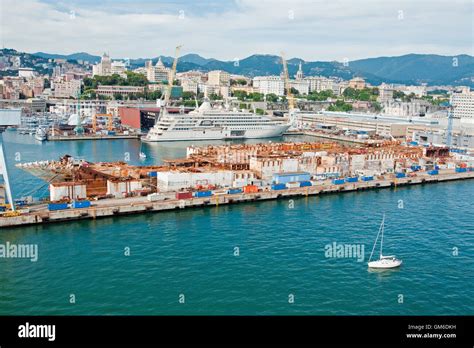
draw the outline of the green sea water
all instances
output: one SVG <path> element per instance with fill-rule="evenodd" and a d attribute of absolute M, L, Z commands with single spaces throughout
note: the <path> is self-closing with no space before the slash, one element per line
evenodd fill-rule
<path fill-rule="evenodd" d="M 474 314 L 474 229 L 473 225 L 474 181 L 455 182 L 353 193 L 340 194 L 137 215 L 0 230 L 0 243 L 38 244 L 38 260 L 0 258 L 0 315 L 81 315 L 85 314 L 166 315 L 196 314 L 275 315 L 366 315 L 375 314 L 398 315 L 437 315 Z M 128 159 L 135 164 L 139 164 L 140 141 L 134 140 L 55 142 L 38 143 L 31 138 L 6 131 L 3 135 L 15 196 L 19 197 L 33 192 L 37 197 L 47 195 L 47 189 L 39 179 L 14 167 L 17 162 L 54 159 L 66 153 L 92 161 L 111 161 Z M 366 264 L 384 212 L 386 216 L 384 250 L 402 259 L 404 264 L 397 271 L 369 272 Z M 184 156 L 187 143 L 144 144 L 143 150 L 147 155 L 146 164 L 158 164 L 164 159 Z M 326 250 L 332 243 L 364 247 L 363 262 L 354 257 L 328 257 Z"/>

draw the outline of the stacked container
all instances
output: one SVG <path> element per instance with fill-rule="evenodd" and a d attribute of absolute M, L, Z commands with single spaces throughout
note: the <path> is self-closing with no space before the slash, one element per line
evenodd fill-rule
<path fill-rule="evenodd" d="M 258 193 L 258 191 L 259 191 L 257 186 L 253 185 L 246 185 L 248 186 L 244 186 L 244 193 Z"/>
<path fill-rule="evenodd" d="M 91 206 L 91 202 L 88 200 L 82 200 L 80 201 L 76 200 L 72 202 L 72 208 L 87 208 Z"/>
<path fill-rule="evenodd" d="M 298 188 L 300 187 L 300 183 L 298 182 L 288 182 L 290 183 L 286 183 L 286 188 L 290 189 L 291 188 Z"/>
<path fill-rule="evenodd" d="M 176 192 L 176 199 L 189 199 L 193 197 L 193 196 L 192 192 L 184 191 L 180 192 Z"/>
<path fill-rule="evenodd" d="M 63 210 L 68 209 L 68 203 L 49 203 L 48 206 L 48 210 L 50 211 Z"/>
<path fill-rule="evenodd" d="M 271 190 L 282 190 L 286 189 L 286 185 L 284 184 L 272 184 L 271 188 L 273 189 Z"/>
<path fill-rule="evenodd" d="M 198 191 L 194 192 L 194 197 L 198 198 L 211 197 L 212 195 L 212 191 L 207 190 L 205 191 Z"/>

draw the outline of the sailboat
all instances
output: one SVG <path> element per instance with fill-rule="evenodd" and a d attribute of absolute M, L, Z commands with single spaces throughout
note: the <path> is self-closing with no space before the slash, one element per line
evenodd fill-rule
<path fill-rule="evenodd" d="M 143 143 L 141 143 L 139 155 L 140 160 L 144 161 L 147 157 L 145 153 L 142 151 L 142 147 Z"/>
<path fill-rule="evenodd" d="M 402 263 L 402 261 L 396 258 L 394 255 L 386 256 L 383 255 L 383 239 L 384 229 L 385 213 L 383 216 L 382 222 L 379 229 L 371 254 L 369 258 L 368 267 L 370 268 L 385 269 L 389 269 L 399 267 Z M 379 260 L 371 261 L 379 236 L 381 236 L 380 249 L 380 253 Z"/>

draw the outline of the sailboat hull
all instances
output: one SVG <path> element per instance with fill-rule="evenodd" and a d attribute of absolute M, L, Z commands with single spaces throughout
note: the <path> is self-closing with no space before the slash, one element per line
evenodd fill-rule
<path fill-rule="evenodd" d="M 373 261 L 368 263 L 369 268 L 386 269 L 401 267 L 402 261 L 397 259 L 393 260 L 389 259 L 380 259 L 382 260 Z"/>

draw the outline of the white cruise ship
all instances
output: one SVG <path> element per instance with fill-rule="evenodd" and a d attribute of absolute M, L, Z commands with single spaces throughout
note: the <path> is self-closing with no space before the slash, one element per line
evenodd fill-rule
<path fill-rule="evenodd" d="M 281 136 L 290 126 L 289 123 L 248 112 L 234 110 L 218 109 L 212 108 L 209 101 L 204 101 L 200 107 L 187 114 L 168 114 L 166 110 L 154 126 L 142 140 L 147 142 L 193 140 L 214 140 L 237 139 L 264 138 L 275 137 Z"/>

